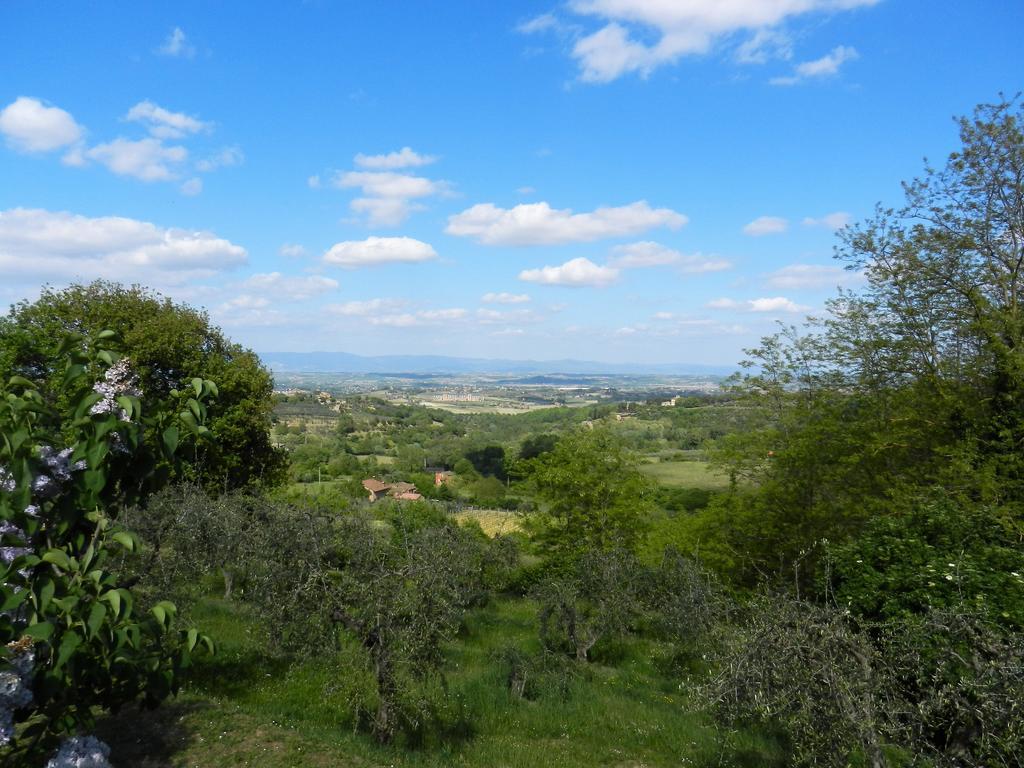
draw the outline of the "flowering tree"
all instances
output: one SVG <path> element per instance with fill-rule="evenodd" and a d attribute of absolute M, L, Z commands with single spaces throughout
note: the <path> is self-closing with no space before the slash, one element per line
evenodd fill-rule
<path fill-rule="evenodd" d="M 214 383 L 194 378 L 184 392 L 174 391 L 174 408 L 144 414 L 142 396 L 128 358 L 120 357 L 114 348 L 114 333 L 106 331 L 91 339 L 70 335 L 57 350 L 57 363 L 65 369 L 60 385 L 48 401 L 29 380 L 17 376 L 0 385 L 0 721 L 0 761 L 40 762 L 67 736 L 46 768 L 107 765 L 105 744 L 75 734 L 90 725 L 95 708 L 114 710 L 137 699 L 154 706 L 176 689 L 179 674 L 200 646 L 212 651 L 212 642 L 194 630 L 171 632 L 175 606 L 163 600 L 143 614 L 136 612 L 131 590 L 118 580 L 117 561 L 136 550 L 136 536 L 115 521 L 120 508 L 138 502 L 161 483 L 157 458 L 146 446 L 144 432 L 158 435 L 164 460 L 172 462 L 183 445 L 206 437 L 204 401 L 218 394 Z"/>

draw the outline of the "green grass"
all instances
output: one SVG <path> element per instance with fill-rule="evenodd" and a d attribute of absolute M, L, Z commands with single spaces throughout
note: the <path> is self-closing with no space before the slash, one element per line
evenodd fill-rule
<path fill-rule="evenodd" d="M 707 462 L 699 461 L 658 461 L 642 464 L 639 469 L 661 484 L 667 486 L 697 488 L 712 490 L 723 490 L 729 487 L 729 478 L 723 473 L 713 470 Z"/>
<path fill-rule="evenodd" d="M 421 748 L 379 747 L 365 734 L 354 729 L 350 701 L 352 683 L 338 673 L 338 660 L 327 657 L 290 665 L 263 652 L 263 630 L 233 605 L 210 599 L 196 610 L 195 621 L 220 642 L 218 656 L 200 664 L 182 696 L 154 712 L 123 712 L 98 724 L 98 734 L 111 744 L 113 765 L 137 768 L 257 766 L 280 768 L 296 766 L 435 767 L 458 765 L 516 768 L 555 766 L 587 768 L 594 766 L 767 765 L 776 756 L 770 744 L 748 733 L 726 733 L 713 727 L 687 695 L 689 685 L 683 673 L 660 673 L 665 649 L 642 639 L 595 649 L 595 660 L 579 673 L 562 692 L 543 693 L 535 700 L 512 699 L 494 654 L 511 643 L 525 650 L 537 650 L 536 607 L 526 600 L 502 599 L 469 615 L 462 634 L 447 650 L 446 681 L 455 718 L 447 734 L 433 736 Z"/>

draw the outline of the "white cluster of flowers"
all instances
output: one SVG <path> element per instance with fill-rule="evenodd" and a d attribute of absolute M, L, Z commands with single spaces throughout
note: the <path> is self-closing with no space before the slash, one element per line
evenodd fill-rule
<path fill-rule="evenodd" d="M 104 380 L 96 383 L 92 389 L 103 397 L 90 408 L 90 413 L 94 415 L 110 413 L 117 410 L 121 421 L 129 421 L 129 415 L 117 404 L 117 397 L 122 396 L 141 397 L 141 392 L 137 386 L 137 379 L 131 369 L 130 364 L 127 358 L 122 358 L 119 362 L 107 369 L 104 375 Z"/>
<path fill-rule="evenodd" d="M 8 468 L 0 465 L 0 492 L 13 492 L 17 486 L 13 475 Z"/>
<path fill-rule="evenodd" d="M 69 447 L 57 452 L 52 446 L 40 445 L 39 450 L 40 458 L 46 463 L 52 476 L 59 482 L 66 482 L 70 480 L 72 471 L 80 471 L 86 468 L 86 463 L 80 460 L 72 465 L 70 459 L 73 449 Z"/>
<path fill-rule="evenodd" d="M 31 548 L 19 546 L 0 546 L 0 560 L 5 565 L 9 565 L 16 558 L 24 554 L 31 552 Z M 0 537 L 9 536 L 25 541 L 27 538 L 24 531 L 9 521 L 4 520 L 0 522 Z"/>
<path fill-rule="evenodd" d="M 14 654 L 10 659 L 10 668 L 0 671 L 0 746 L 8 744 L 14 733 L 13 715 L 15 710 L 25 707 L 32 701 L 31 680 L 35 654 L 29 649 Z"/>
<path fill-rule="evenodd" d="M 66 739 L 55 754 L 47 763 L 45 768 L 113 768 L 108 760 L 110 747 L 93 736 L 77 736 Z"/>

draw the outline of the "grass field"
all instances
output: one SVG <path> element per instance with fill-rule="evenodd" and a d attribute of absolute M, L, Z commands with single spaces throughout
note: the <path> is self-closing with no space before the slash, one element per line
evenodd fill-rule
<path fill-rule="evenodd" d="M 498 535 L 516 532 L 522 530 L 522 519 L 519 514 L 504 510 L 468 510 L 452 514 L 455 521 L 461 523 L 471 520 L 478 522 L 483 530 L 488 536 L 493 537 Z"/>
<path fill-rule="evenodd" d="M 640 469 L 661 484 L 666 486 L 700 488 L 710 490 L 722 490 L 729 487 L 729 478 L 724 474 L 713 470 L 707 462 L 699 461 L 656 461 L 640 465 Z"/>
<path fill-rule="evenodd" d="M 692 706 L 683 672 L 664 674 L 665 654 L 654 644 L 639 640 L 595 650 L 595 660 L 560 690 L 543 691 L 536 700 L 514 699 L 508 694 L 504 672 L 494 660 L 495 652 L 512 643 L 526 650 L 537 649 L 535 605 L 522 599 L 503 599 L 470 615 L 459 638 L 446 650 L 447 690 L 456 715 L 448 729 L 415 749 L 398 744 L 382 748 L 354 727 L 350 699 L 330 657 L 289 665 L 262 652 L 259 627 L 233 605 L 210 599 L 197 610 L 196 622 L 220 642 L 218 656 L 199 665 L 194 680 L 178 699 L 153 712 L 126 711 L 98 723 L 97 734 L 112 746 L 112 763 L 120 768 L 223 768 L 254 765 L 263 768 L 405 767 L 478 766 L 485 768 L 693 766 L 771 766 L 777 754 L 771 743 L 748 733 L 720 731 Z"/>

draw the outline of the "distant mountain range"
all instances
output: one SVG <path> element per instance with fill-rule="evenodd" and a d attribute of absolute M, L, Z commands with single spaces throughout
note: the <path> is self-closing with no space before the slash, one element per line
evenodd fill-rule
<path fill-rule="evenodd" d="M 264 363 L 274 371 L 282 373 L 367 373 L 390 374 L 402 373 L 419 374 L 429 373 L 444 374 L 542 374 L 546 373 L 636 375 L 694 375 L 725 376 L 735 371 L 737 367 L 683 363 L 669 364 L 611 363 L 565 359 L 545 361 L 471 358 L 425 355 L 363 356 L 339 352 L 269 352 L 259 354 Z"/>

